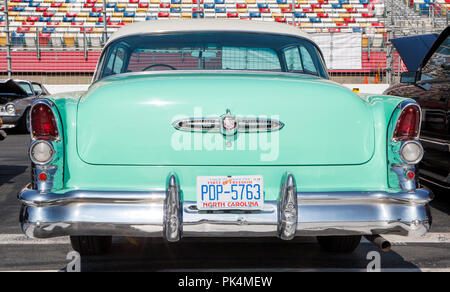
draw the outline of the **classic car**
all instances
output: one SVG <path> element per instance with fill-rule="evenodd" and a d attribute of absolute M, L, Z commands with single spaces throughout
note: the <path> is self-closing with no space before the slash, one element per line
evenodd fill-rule
<path fill-rule="evenodd" d="M 9 79 L 0 81 L 0 116 L 3 120 L 3 128 L 12 128 L 17 127 L 20 132 L 28 133 L 29 127 L 29 112 L 32 104 L 35 99 L 41 96 L 49 95 L 49 92 L 40 83 L 23 80 L 18 80 Z"/>
<path fill-rule="evenodd" d="M 420 139 L 423 145 L 425 152 L 423 159 L 418 167 L 419 181 L 431 187 L 450 189 L 450 37 L 450 27 L 447 27 L 434 42 L 425 56 L 419 60 L 418 66 L 412 68 L 408 67 L 408 72 L 402 73 L 401 82 L 388 88 L 384 93 L 391 95 L 406 97 L 413 99 L 421 106 L 423 114 Z M 403 59 L 403 51 L 399 51 Z"/>
<path fill-rule="evenodd" d="M 22 204 L 20 219 L 23 232 L 30 237 L 43 238 L 69 235 L 74 249 L 83 255 L 105 253 L 111 246 L 112 236 L 141 237 L 159 237 L 174 243 L 185 237 L 277 237 L 288 241 L 297 236 L 316 236 L 324 251 L 353 252 L 363 235 L 386 250 L 389 246 L 381 234 L 420 236 L 429 230 L 431 221 L 428 205 L 430 192 L 415 187 L 415 166 L 421 159 L 423 151 L 419 138 L 420 106 L 412 99 L 379 95 L 358 95 L 329 79 L 321 50 L 305 32 L 283 24 L 246 21 L 194 20 L 143 22 L 127 25 L 112 35 L 102 51 L 92 83 L 86 92 L 57 94 L 35 101 L 31 110 L 31 143 L 29 153 L 32 163 L 32 182 L 17 195 Z"/>

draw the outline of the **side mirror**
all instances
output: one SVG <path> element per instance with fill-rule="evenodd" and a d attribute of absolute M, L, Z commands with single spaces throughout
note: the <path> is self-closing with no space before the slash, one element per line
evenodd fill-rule
<path fill-rule="evenodd" d="M 416 80 L 417 74 L 419 72 L 415 71 L 411 71 L 413 72 L 407 71 L 409 72 L 403 72 L 401 75 L 401 77 L 400 82 L 403 83 L 413 84 L 415 83 L 417 79 Z"/>

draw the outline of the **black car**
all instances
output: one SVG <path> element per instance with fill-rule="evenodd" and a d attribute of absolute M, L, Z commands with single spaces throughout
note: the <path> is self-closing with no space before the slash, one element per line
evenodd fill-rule
<path fill-rule="evenodd" d="M 400 84 L 393 85 L 386 90 L 385 94 L 411 98 L 415 99 L 419 103 L 422 108 L 422 121 L 420 138 L 425 150 L 425 154 L 419 169 L 419 177 L 422 182 L 445 188 L 450 190 L 450 79 L 450 25 L 436 39 L 418 67 L 417 71 L 409 71 L 402 74 Z"/>

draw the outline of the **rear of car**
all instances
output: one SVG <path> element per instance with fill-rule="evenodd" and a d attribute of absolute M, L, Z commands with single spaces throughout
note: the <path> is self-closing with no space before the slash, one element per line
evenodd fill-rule
<path fill-rule="evenodd" d="M 429 192 L 415 188 L 415 165 L 422 159 L 422 146 L 418 140 L 421 115 L 420 107 L 414 101 L 389 96 L 360 96 L 328 79 L 320 51 L 314 43 L 296 29 L 285 26 L 253 24 L 255 32 L 244 31 L 220 22 L 189 22 L 192 32 L 167 32 L 136 36 L 119 33 L 104 50 L 93 84 L 87 92 L 58 95 L 35 102 L 31 110 L 32 138 L 30 157 L 33 163 L 33 182 L 18 195 L 23 205 L 20 219 L 24 233 L 39 238 L 70 235 L 74 248 L 85 254 L 104 252 L 110 245 L 111 236 L 162 237 L 173 243 L 184 237 L 277 237 L 288 240 L 301 235 L 318 236 L 323 248 L 347 252 L 356 248 L 362 235 L 375 237 L 381 234 L 422 235 L 429 229 L 431 220 L 428 210 Z M 146 24 L 138 24 L 133 28 L 147 30 Z"/>

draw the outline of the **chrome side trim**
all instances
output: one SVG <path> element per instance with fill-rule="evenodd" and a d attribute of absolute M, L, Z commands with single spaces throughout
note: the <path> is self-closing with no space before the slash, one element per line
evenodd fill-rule
<path fill-rule="evenodd" d="M 166 198 L 164 204 L 164 235 L 166 239 L 170 242 L 175 242 L 181 240 L 182 230 L 182 218 L 180 198 L 180 188 L 178 180 L 175 174 L 171 174 L 168 179 L 167 184 Z"/>
<path fill-rule="evenodd" d="M 278 234 L 281 239 L 286 240 L 290 240 L 294 238 L 297 227 L 298 215 L 298 204 L 296 186 L 295 180 L 292 174 L 287 173 L 283 176 L 280 193 L 280 198 L 278 204 Z"/>
<path fill-rule="evenodd" d="M 423 142 L 437 145 L 442 146 L 448 149 L 446 150 L 450 152 L 450 143 L 445 140 L 440 140 L 424 138 L 420 138 L 420 141 Z"/>

